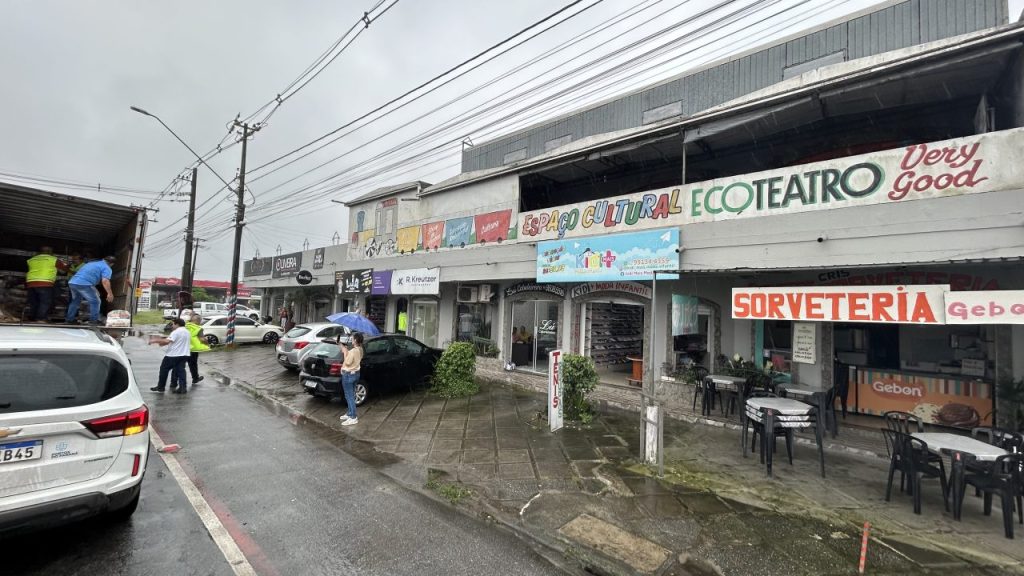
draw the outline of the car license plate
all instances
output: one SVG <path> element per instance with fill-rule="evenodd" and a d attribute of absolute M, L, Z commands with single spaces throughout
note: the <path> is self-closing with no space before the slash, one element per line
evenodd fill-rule
<path fill-rule="evenodd" d="M 14 443 L 0 444 L 0 464 L 21 461 L 37 459 L 41 457 L 43 440 L 36 440 L 34 441 L 26 441 Z"/>
<path fill-rule="evenodd" d="M 304 380 L 304 386 L 308 388 L 316 388 L 317 386 L 317 382 L 312 380 Z"/>

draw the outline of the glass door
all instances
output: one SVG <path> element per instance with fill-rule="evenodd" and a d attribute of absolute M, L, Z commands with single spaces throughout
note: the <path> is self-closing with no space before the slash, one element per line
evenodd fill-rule
<path fill-rule="evenodd" d="M 558 347 L 560 303 L 551 301 L 530 300 L 514 302 L 512 306 L 511 337 L 511 361 L 519 368 L 543 372 L 547 370 L 548 360 L 548 353 Z"/>
<path fill-rule="evenodd" d="M 437 347 L 437 338 L 439 325 L 438 314 L 438 304 L 434 301 L 418 301 L 413 303 L 412 308 L 412 331 L 411 335 L 416 339 L 430 347 Z"/>

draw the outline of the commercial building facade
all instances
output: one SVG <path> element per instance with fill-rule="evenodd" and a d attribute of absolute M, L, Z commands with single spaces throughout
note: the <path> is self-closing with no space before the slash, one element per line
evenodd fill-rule
<path fill-rule="evenodd" d="M 1024 254 L 1022 150 L 1024 127 L 1023 29 L 1006 23 L 1006 1 L 895 2 L 664 84 L 464 152 L 464 174 L 434 185 L 416 182 L 375 191 L 350 203 L 350 240 L 339 268 L 365 280 L 336 284 L 361 287 L 348 302 L 390 332 L 400 328 L 432 346 L 463 339 L 542 384 L 549 350 L 558 349 L 590 355 L 608 385 L 634 384 L 687 361 L 715 368 L 721 358 L 736 355 L 772 366 L 806 387 L 825 389 L 835 381 L 837 367 L 853 377 L 848 403 L 865 414 L 907 408 L 936 423 L 963 426 L 991 421 L 995 382 L 1024 375 L 1024 353 L 1017 351 L 1024 308 L 1019 260 Z M 613 123 L 616 109 L 631 111 Z"/>

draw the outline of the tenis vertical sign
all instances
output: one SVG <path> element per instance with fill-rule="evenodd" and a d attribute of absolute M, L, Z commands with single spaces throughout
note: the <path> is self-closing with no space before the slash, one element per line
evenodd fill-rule
<path fill-rule="evenodd" d="M 563 427 L 563 385 L 561 369 L 561 364 L 562 350 L 554 350 L 549 352 L 548 377 L 548 418 L 550 425 L 550 430 L 553 432 Z"/>

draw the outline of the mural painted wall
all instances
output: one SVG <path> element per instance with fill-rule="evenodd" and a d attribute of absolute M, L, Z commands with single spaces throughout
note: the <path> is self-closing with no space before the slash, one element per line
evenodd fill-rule
<path fill-rule="evenodd" d="M 452 250 L 508 241 L 516 238 L 515 219 L 518 196 L 518 177 L 503 177 L 454 190 L 419 197 L 415 191 L 404 192 L 393 196 L 351 206 L 349 218 L 350 231 L 349 260 L 369 260 L 414 253 L 425 250 Z"/>

